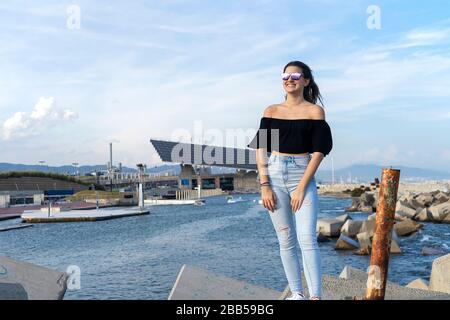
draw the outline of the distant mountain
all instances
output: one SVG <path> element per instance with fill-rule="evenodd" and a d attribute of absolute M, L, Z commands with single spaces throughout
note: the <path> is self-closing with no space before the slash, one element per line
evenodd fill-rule
<path fill-rule="evenodd" d="M 359 165 L 354 165 L 344 168 L 335 170 L 335 182 L 365 182 L 363 183 L 373 182 L 376 176 L 381 182 L 381 172 L 383 168 L 388 167 L 374 164 L 363 164 Z M 31 165 L 4 163 L 0 163 L 0 172 L 15 171 L 36 171 L 51 172 L 65 174 L 73 174 L 78 170 L 80 175 L 97 171 L 102 171 L 106 170 L 106 165 L 101 165 L 81 166 L 77 169 L 76 167 L 72 166 L 49 167 L 40 165 Z M 450 173 L 442 171 L 404 166 L 393 166 L 393 169 L 400 169 L 400 181 L 407 181 L 416 182 L 428 180 L 450 180 Z M 178 164 L 164 164 L 146 168 L 146 173 L 158 173 L 162 174 L 166 173 L 177 175 L 180 173 L 181 169 Z M 317 181 L 324 182 L 331 182 L 332 178 L 331 170 L 321 170 L 320 167 L 315 176 Z M 214 166 L 210 168 L 213 174 L 228 173 L 234 173 L 237 169 L 226 167 L 218 167 Z M 122 172 L 135 172 L 138 170 L 128 167 L 122 167 Z"/>
<path fill-rule="evenodd" d="M 80 166 L 77 168 L 74 166 L 56 166 L 30 165 L 20 164 L 4 163 L 0 163 L 0 172 L 17 171 L 37 171 L 58 173 L 65 174 L 74 174 L 78 170 L 80 175 L 84 175 L 88 173 L 95 172 L 104 171 L 107 169 L 106 165 L 92 165 Z M 181 169 L 178 164 L 164 164 L 160 165 L 146 168 L 146 173 L 168 173 L 176 175 L 180 173 Z M 212 174 L 221 173 L 231 173 L 237 170 L 233 168 L 219 167 L 211 167 Z M 137 172 L 137 169 L 135 169 L 123 166 L 122 171 L 126 173 Z"/>
<path fill-rule="evenodd" d="M 88 173 L 102 171 L 106 170 L 106 165 L 92 165 L 80 166 L 77 168 L 74 166 L 60 166 L 58 167 L 42 165 L 32 165 L 18 164 L 4 163 L 0 163 L 0 172 L 15 171 L 35 171 L 50 172 L 64 174 L 74 174 L 78 170 L 80 175 L 84 175 Z M 126 167 L 122 167 L 122 172 L 135 172 L 138 170 Z"/>
<path fill-rule="evenodd" d="M 360 165 L 354 165 L 344 168 L 335 170 L 334 174 L 336 183 L 343 181 L 344 183 L 352 181 L 353 182 L 373 182 L 376 176 L 381 182 L 381 173 L 383 168 L 387 168 L 391 166 L 384 166 L 373 164 L 362 164 Z M 418 182 L 428 180 L 450 180 L 450 172 L 404 166 L 392 166 L 392 169 L 400 169 L 400 181 Z M 316 176 L 316 180 L 320 180 L 324 182 L 331 182 L 332 176 L 331 170 L 321 170 L 319 169 L 315 176 Z"/>

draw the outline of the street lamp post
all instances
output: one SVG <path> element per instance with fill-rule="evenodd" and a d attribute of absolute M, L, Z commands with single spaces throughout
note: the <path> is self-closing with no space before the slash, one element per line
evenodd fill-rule
<path fill-rule="evenodd" d="M 72 164 L 76 169 L 75 175 L 78 177 L 79 176 L 79 172 L 78 169 L 79 163 L 75 162 L 72 163 Z"/>
<path fill-rule="evenodd" d="M 43 167 L 45 166 L 43 165 L 47 162 L 43 160 L 41 160 L 37 162 L 42 166 Z M 42 171 L 44 172 L 43 168 Z"/>

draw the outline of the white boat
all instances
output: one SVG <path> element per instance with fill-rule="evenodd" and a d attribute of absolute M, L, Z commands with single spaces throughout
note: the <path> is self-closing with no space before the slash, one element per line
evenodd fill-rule
<path fill-rule="evenodd" d="M 227 203 L 234 203 L 247 201 L 244 199 L 242 199 L 242 197 L 237 198 L 237 199 L 232 196 L 228 196 L 227 199 Z"/>
<path fill-rule="evenodd" d="M 194 205 L 198 206 L 202 206 L 205 205 L 205 200 L 203 199 L 197 199 L 196 201 L 195 199 Z"/>

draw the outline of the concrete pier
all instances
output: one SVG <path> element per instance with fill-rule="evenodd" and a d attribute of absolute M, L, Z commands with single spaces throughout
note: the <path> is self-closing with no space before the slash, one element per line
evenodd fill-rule
<path fill-rule="evenodd" d="M 63 299 L 67 286 L 67 274 L 26 262 L 15 260 L 8 257 L 0 256 L 0 300 L 59 300 Z"/>
<path fill-rule="evenodd" d="M 137 207 L 127 208 L 122 208 L 108 208 L 95 210 L 75 210 L 55 212 L 35 211 L 25 211 L 21 217 L 24 222 L 33 223 L 58 222 L 73 222 L 96 221 L 108 220 L 133 216 L 146 215 L 151 212 L 147 209 L 141 209 Z"/>
<path fill-rule="evenodd" d="M 180 271 L 168 298 L 170 300 L 251 300 L 255 299 L 266 300 L 283 300 L 291 294 L 288 285 L 282 292 L 251 284 L 208 271 L 198 267 L 183 265 Z M 338 277 L 324 274 L 322 278 L 323 300 L 351 300 L 357 297 L 365 297 L 367 282 L 367 273 L 352 268 L 351 274 L 348 269 L 341 274 L 345 274 L 346 278 Z M 388 282 L 386 290 L 386 300 L 450 300 L 450 294 L 409 288 L 394 283 Z M 305 292 L 308 295 L 307 283 L 303 273 L 302 275 Z"/>

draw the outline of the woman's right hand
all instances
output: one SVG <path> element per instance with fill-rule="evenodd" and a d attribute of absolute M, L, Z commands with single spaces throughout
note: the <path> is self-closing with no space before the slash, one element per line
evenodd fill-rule
<path fill-rule="evenodd" d="M 261 188 L 261 192 L 262 202 L 263 206 L 270 211 L 273 212 L 276 206 L 276 194 L 275 194 L 270 186 L 264 186 Z"/>

